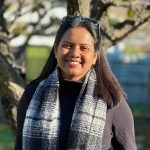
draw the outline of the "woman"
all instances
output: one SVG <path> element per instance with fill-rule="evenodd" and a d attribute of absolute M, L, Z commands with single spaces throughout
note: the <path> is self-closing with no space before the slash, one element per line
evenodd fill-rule
<path fill-rule="evenodd" d="M 101 37 L 100 33 L 99 22 L 93 19 L 79 16 L 65 16 L 63 19 L 57 34 L 51 53 L 43 70 L 39 77 L 28 85 L 18 105 L 18 131 L 15 150 L 23 149 L 24 150 L 54 150 L 61 149 L 59 150 L 71 149 L 94 150 L 108 150 L 111 144 L 115 150 L 135 150 L 136 146 L 135 142 L 133 117 L 128 105 L 124 99 L 125 95 L 121 87 L 112 73 L 107 63 L 104 53 L 101 49 Z"/>

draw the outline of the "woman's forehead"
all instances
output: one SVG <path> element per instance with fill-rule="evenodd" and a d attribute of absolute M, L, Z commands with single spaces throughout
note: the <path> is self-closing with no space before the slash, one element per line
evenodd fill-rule
<path fill-rule="evenodd" d="M 89 43 L 94 43 L 94 39 L 91 34 L 86 28 L 82 27 L 72 27 L 74 28 L 70 28 L 67 30 L 66 31 L 62 37 L 61 41 L 76 41 L 82 43 L 86 43 L 91 42 Z"/>

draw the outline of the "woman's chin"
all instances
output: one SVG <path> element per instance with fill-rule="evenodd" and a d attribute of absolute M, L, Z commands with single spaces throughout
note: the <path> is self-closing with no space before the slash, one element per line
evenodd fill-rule
<path fill-rule="evenodd" d="M 80 80 L 81 77 L 79 76 L 81 76 L 78 71 L 69 71 L 65 73 L 64 72 L 63 77 L 64 79 L 73 80 Z"/>

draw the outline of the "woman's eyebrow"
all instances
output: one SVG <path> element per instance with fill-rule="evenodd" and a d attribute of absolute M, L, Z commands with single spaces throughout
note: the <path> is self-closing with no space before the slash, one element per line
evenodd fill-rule
<path fill-rule="evenodd" d="M 65 40 L 61 42 L 63 43 L 67 43 L 74 44 L 74 42 L 66 40 Z M 78 43 L 81 45 L 88 46 L 92 46 L 90 44 L 86 43 Z"/>
<path fill-rule="evenodd" d="M 65 40 L 61 42 L 65 43 L 73 43 L 71 41 Z"/>

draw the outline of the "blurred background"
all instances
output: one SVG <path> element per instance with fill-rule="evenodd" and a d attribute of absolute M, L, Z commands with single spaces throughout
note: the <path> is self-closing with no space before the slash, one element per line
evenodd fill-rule
<path fill-rule="evenodd" d="M 16 110 L 18 102 L 27 84 L 39 75 L 46 60 L 49 54 L 55 38 L 56 33 L 63 17 L 68 14 L 71 15 L 78 15 L 89 16 L 100 21 L 102 38 L 102 43 L 101 47 L 106 51 L 106 56 L 114 73 L 128 95 L 127 101 L 134 115 L 136 140 L 138 150 L 150 150 L 150 72 L 150 0 L 73 0 L 75 1 L 67 0 L 1 0 L 0 9 L 0 150 L 13 150 L 16 132 Z"/>

